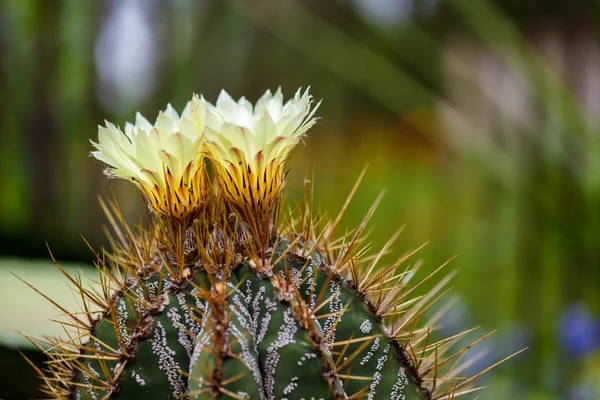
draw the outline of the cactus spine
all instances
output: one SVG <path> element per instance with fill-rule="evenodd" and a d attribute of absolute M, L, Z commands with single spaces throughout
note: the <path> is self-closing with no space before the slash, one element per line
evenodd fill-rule
<path fill-rule="evenodd" d="M 153 125 L 138 114 L 135 125 L 127 124 L 124 132 L 110 123 L 100 128 L 94 156 L 110 166 L 107 175 L 131 180 L 144 194 L 151 212 L 148 229 L 132 229 L 122 221 L 117 205 L 101 202 L 114 229 L 113 252 L 97 255 L 101 294 L 83 288 L 80 277 L 69 277 L 85 305 L 85 313 L 68 313 L 70 340 L 41 340 L 51 346 L 49 362 L 39 372 L 45 382 L 44 391 L 52 398 L 98 399 L 177 399 L 445 399 L 468 392 L 469 379 L 458 380 L 451 368 L 443 379 L 440 371 L 463 352 L 442 358 L 456 338 L 430 343 L 429 333 L 437 317 L 423 324 L 422 316 L 444 293 L 449 275 L 423 296 L 415 297 L 414 290 L 434 275 L 415 285 L 408 286 L 417 265 L 403 269 L 412 253 L 387 268 L 377 263 L 394 240 L 373 256 L 365 256 L 364 229 L 376 203 L 356 231 L 336 238 L 335 233 L 343 212 L 332 222 L 312 213 L 311 194 L 290 215 L 280 219 L 280 202 L 284 181 L 283 160 L 314 122 L 309 92 L 299 93 L 284 106 L 280 90 L 273 95 L 269 91 L 253 106 L 243 98 L 236 103 L 223 91 L 215 106 L 195 96 L 180 117 L 169 105 Z M 211 163 L 210 177 L 204 165 Z"/>

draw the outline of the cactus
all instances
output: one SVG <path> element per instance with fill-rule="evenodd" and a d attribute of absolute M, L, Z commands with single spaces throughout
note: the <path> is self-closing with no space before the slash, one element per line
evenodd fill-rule
<path fill-rule="evenodd" d="M 101 202 L 114 229 L 112 253 L 96 254 L 101 293 L 84 288 L 79 277 L 68 276 L 83 302 L 85 312 L 65 312 L 71 320 L 65 323 L 70 340 L 46 339 L 37 342 L 40 348 L 50 346 L 48 363 L 38 371 L 44 382 L 44 390 L 50 398 L 197 399 L 445 399 L 468 393 L 470 380 L 456 377 L 464 349 L 444 358 L 457 336 L 431 344 L 429 335 L 439 313 L 423 324 L 424 313 L 443 295 L 451 273 L 423 295 L 416 296 L 415 291 L 440 271 L 443 266 L 416 285 L 408 286 L 418 264 L 404 268 L 414 251 L 387 268 L 379 265 L 380 257 L 388 252 L 394 238 L 378 253 L 367 257 L 364 228 L 377 203 L 370 209 L 364 222 L 355 231 L 335 237 L 343 211 L 332 221 L 313 211 L 311 192 L 287 217 L 280 217 L 281 197 L 285 176 L 284 161 L 315 121 L 311 97 L 306 90 L 284 104 L 282 94 L 267 92 L 254 106 L 243 98 L 236 102 L 223 91 L 214 105 L 195 95 L 180 117 L 169 104 L 152 125 L 138 113 L 135 124 L 127 124 L 124 131 L 109 123 L 100 128 L 94 156 L 109 165 L 107 176 L 131 180 L 143 193 L 149 210 L 149 227 L 133 229 L 123 222 L 117 204 Z"/>

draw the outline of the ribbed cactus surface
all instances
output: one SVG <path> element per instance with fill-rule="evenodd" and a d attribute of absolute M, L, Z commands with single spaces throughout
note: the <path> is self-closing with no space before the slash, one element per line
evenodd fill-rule
<path fill-rule="evenodd" d="M 305 255 L 286 240 L 279 240 L 269 249 L 267 267 L 261 271 L 252 261 L 241 261 L 218 280 L 205 271 L 201 259 L 195 260 L 182 281 L 178 281 L 160 261 L 155 268 L 144 270 L 128 281 L 125 289 L 113 294 L 111 310 L 94 323 L 93 336 L 79 361 L 75 397 L 96 399 L 117 394 L 126 398 L 212 398 L 218 396 L 247 399 L 331 399 L 359 398 L 382 399 L 427 399 L 428 392 L 417 384 L 418 376 L 400 343 L 390 338 L 370 303 L 353 289 L 351 283 L 338 274 L 317 254 Z M 119 379 L 108 385 L 116 375 Z"/>
<path fill-rule="evenodd" d="M 131 180 L 144 194 L 150 211 L 148 228 L 127 226 L 115 203 L 102 203 L 114 231 L 112 252 L 97 253 L 100 293 L 84 288 L 79 277 L 68 276 L 83 302 L 84 312 L 65 312 L 71 320 L 64 325 L 71 338 L 40 340 L 51 360 L 40 371 L 46 393 L 53 398 L 98 399 L 387 399 L 419 400 L 452 398 L 469 392 L 466 386 L 471 380 L 457 377 L 464 349 L 445 357 L 459 336 L 434 342 L 429 334 L 440 313 L 425 321 L 423 315 L 442 297 L 450 275 L 420 294 L 415 291 L 434 276 L 443 266 L 414 286 L 410 282 L 420 263 L 411 261 L 411 252 L 387 267 L 380 264 L 381 257 L 387 253 L 394 238 L 378 253 L 366 255 L 365 227 L 377 204 L 373 205 L 360 227 L 336 236 L 344 210 L 332 221 L 313 209 L 311 191 L 290 214 L 280 216 L 285 158 L 315 121 L 310 95 L 300 92 L 284 105 L 281 92 L 267 92 L 254 106 L 243 98 L 236 102 L 223 91 L 215 106 L 195 96 L 180 116 L 169 106 L 152 125 L 138 113 L 135 124 L 126 124 L 124 131 L 109 123 L 100 129 L 94 156 L 109 165 L 108 176 Z"/>

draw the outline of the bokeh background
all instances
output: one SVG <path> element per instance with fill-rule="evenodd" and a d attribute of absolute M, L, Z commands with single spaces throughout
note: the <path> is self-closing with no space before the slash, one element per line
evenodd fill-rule
<path fill-rule="evenodd" d="M 50 262 L 46 242 L 67 270 L 91 271 L 93 256 L 79 234 L 99 249 L 106 244 L 103 216 L 96 196 L 116 197 L 128 221 L 135 223 L 143 213 L 140 198 L 131 184 L 103 179 L 101 164 L 89 156 L 97 125 L 107 119 L 122 126 L 139 110 L 151 120 L 169 101 L 179 110 L 194 92 L 214 101 L 222 88 L 255 101 L 266 89 L 281 86 L 286 96 L 309 84 L 315 97 L 324 101 L 318 113 L 322 120 L 291 158 L 287 197 L 290 205 L 302 197 L 305 170 L 314 171 L 315 196 L 322 209 L 337 212 L 363 166 L 370 165 L 344 222 L 349 226 L 359 223 L 382 188 L 388 192 L 373 219 L 371 240 L 377 249 L 402 225 L 407 225 L 395 246 L 399 254 L 428 241 L 432 242 L 420 253 L 427 273 L 457 253 L 451 265 L 459 271 L 452 292 L 461 298 L 441 322 L 441 334 L 449 335 L 477 325 L 482 333 L 499 329 L 478 351 L 487 355 L 472 367 L 471 374 L 526 346 L 530 349 L 479 380 L 489 389 L 479 394 L 480 399 L 544 399 L 595 400 L 600 396 L 600 2 L 579 0 L 0 0 L 0 399 L 36 398 L 38 381 L 17 350 L 39 363 L 45 358 L 13 330 L 39 335 L 61 333 L 49 320 L 59 313 L 9 273 L 15 272 L 67 306 L 74 303 L 64 279 Z"/>

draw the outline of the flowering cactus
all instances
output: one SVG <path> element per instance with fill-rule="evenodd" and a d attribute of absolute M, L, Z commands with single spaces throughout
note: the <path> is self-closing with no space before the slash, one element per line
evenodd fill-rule
<path fill-rule="evenodd" d="M 67 327 L 76 329 L 69 340 L 47 340 L 49 361 L 40 372 L 46 393 L 52 398 L 195 399 L 445 399 L 469 392 L 466 386 L 473 379 L 458 379 L 460 351 L 444 359 L 456 337 L 432 343 L 429 335 L 437 317 L 422 323 L 422 316 L 443 293 L 450 276 L 445 277 L 426 294 L 416 297 L 415 290 L 435 275 L 409 287 L 416 266 L 400 269 L 414 252 L 388 267 L 378 265 L 393 239 L 375 256 L 365 256 L 364 229 L 374 206 L 361 226 L 340 238 L 334 235 L 343 212 L 333 221 L 325 221 L 321 215 L 311 216 L 312 205 L 308 198 L 288 217 L 280 219 L 280 203 L 285 180 L 284 164 L 290 152 L 315 122 L 313 100 L 306 89 L 284 104 L 280 89 L 274 95 L 268 90 L 254 106 L 244 98 L 236 102 L 223 90 L 215 105 L 195 95 L 180 115 L 169 105 L 153 125 L 138 113 L 135 124 L 126 124 L 124 131 L 110 123 L 100 129 L 93 156 L 108 165 L 107 176 L 131 180 L 145 196 L 150 213 L 149 229 L 136 231 L 121 223 L 117 206 L 103 204 L 115 231 L 114 251 L 97 257 L 102 293 L 83 288 L 78 277 L 70 277 L 84 303 L 85 313 L 70 312 Z"/>

